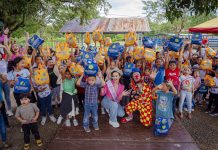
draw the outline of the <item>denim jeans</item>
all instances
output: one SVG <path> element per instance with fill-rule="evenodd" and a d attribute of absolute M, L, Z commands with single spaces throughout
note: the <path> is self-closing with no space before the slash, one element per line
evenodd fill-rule
<path fill-rule="evenodd" d="M 117 117 L 120 116 L 118 117 L 122 117 L 126 114 L 125 113 L 121 105 L 120 104 L 109 99 L 105 96 L 103 99 L 102 104 L 102 105 L 104 108 L 109 110 L 110 121 L 115 122 L 117 122 Z"/>
<path fill-rule="evenodd" d="M 1 134 L 2 142 L 6 142 L 6 128 L 2 114 L 0 114 L 0 132 Z"/>
<path fill-rule="evenodd" d="M 183 108 L 184 100 L 186 99 L 187 100 L 188 112 L 189 113 L 191 113 L 192 109 L 192 92 L 184 91 L 186 90 L 181 90 L 180 95 L 179 108 L 179 112 L 183 112 Z"/>
<path fill-rule="evenodd" d="M 40 105 L 40 107 L 41 114 L 44 118 L 46 115 L 46 110 L 50 116 L 52 113 L 51 97 L 51 94 L 46 97 L 42 98 L 39 97 Z"/>
<path fill-rule="evenodd" d="M 7 109 L 10 110 L 11 110 L 11 106 L 10 93 L 10 87 L 8 83 L 6 83 L 8 82 L 4 83 L 2 88 L 4 92 L 5 100 L 7 105 Z"/>
<path fill-rule="evenodd" d="M 87 103 L 89 104 L 84 104 L 84 113 L 83 122 L 83 126 L 84 128 L 88 128 L 89 126 L 89 118 L 91 112 L 92 115 L 92 120 L 93 118 L 92 123 L 94 128 L 97 128 L 98 126 L 98 103 L 92 103 L 94 104 L 90 103 Z"/>

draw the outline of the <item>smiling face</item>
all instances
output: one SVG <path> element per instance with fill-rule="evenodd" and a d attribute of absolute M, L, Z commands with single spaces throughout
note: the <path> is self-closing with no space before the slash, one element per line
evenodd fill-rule
<path fill-rule="evenodd" d="M 21 60 L 21 61 L 16 64 L 16 69 L 19 70 L 23 69 L 25 65 L 24 59 Z"/>
<path fill-rule="evenodd" d="M 120 78 L 120 74 L 117 72 L 113 72 L 111 75 L 112 80 L 115 82 L 119 82 Z"/>
<path fill-rule="evenodd" d="M 174 63 L 170 63 L 169 66 L 170 71 L 171 70 L 175 70 L 176 68 L 176 64 Z"/>
<path fill-rule="evenodd" d="M 19 46 L 16 44 L 15 44 L 12 46 L 12 50 L 16 55 L 19 51 Z"/>
<path fill-rule="evenodd" d="M 89 85 L 94 85 L 96 81 L 96 77 L 89 77 L 88 76 L 87 81 Z"/>
<path fill-rule="evenodd" d="M 52 60 L 48 60 L 47 65 L 48 68 L 53 68 L 54 66 L 54 61 Z"/>
<path fill-rule="evenodd" d="M 134 72 L 133 74 L 133 78 L 135 82 L 139 82 L 141 80 L 141 76 L 139 72 Z"/>

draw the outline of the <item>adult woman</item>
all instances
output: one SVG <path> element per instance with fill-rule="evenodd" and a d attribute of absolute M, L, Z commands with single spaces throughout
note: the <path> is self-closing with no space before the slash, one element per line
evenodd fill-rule
<path fill-rule="evenodd" d="M 122 75 L 122 73 L 119 69 L 115 68 L 116 69 L 111 70 L 111 80 L 108 80 L 105 86 L 101 90 L 101 95 L 103 96 L 105 95 L 104 99 L 103 97 L 102 105 L 105 109 L 109 111 L 109 117 L 110 115 L 109 124 L 111 125 L 115 128 L 117 128 L 119 127 L 119 123 L 117 121 L 117 116 L 122 117 L 126 114 L 125 113 L 123 109 L 119 103 L 123 97 L 129 95 L 129 93 L 128 91 L 124 91 L 124 85 L 120 84 L 120 82 L 119 82 Z"/>

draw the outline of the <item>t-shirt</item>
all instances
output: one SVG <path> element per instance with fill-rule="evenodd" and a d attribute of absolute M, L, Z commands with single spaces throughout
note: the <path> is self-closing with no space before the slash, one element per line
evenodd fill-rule
<path fill-rule="evenodd" d="M 210 92 L 214 94 L 218 94 L 218 87 L 211 87 Z M 218 78 L 214 77 L 215 85 L 216 86 L 218 86 Z"/>
<path fill-rule="evenodd" d="M 29 78 L 30 74 L 30 73 L 27 69 L 23 69 L 20 71 L 10 71 L 8 74 L 7 79 L 10 80 L 14 80 L 19 77 L 28 78 Z"/>
<path fill-rule="evenodd" d="M 16 112 L 15 117 L 20 117 L 28 122 L 27 123 L 27 124 L 33 122 L 31 121 L 35 116 L 37 111 L 38 112 L 39 112 L 39 108 L 35 105 L 37 104 L 31 103 L 27 104 L 26 106 L 22 105 L 17 108 Z"/>
<path fill-rule="evenodd" d="M 192 91 L 193 86 L 195 79 L 190 75 L 187 76 L 181 75 L 179 79 L 181 84 L 181 88 L 182 90 L 186 90 L 190 92 Z"/>
<path fill-rule="evenodd" d="M 71 95 L 75 95 L 77 92 L 77 88 L 76 90 L 75 85 L 76 83 L 74 78 L 70 79 L 72 80 L 66 79 L 63 81 L 63 90 L 66 94 L 67 93 Z"/>
<path fill-rule="evenodd" d="M 0 68 L 0 74 L 8 75 L 7 74 L 7 61 L 6 63 L 5 59 L 1 59 L 0 62 L 0 66 L 1 70 Z"/>
<path fill-rule="evenodd" d="M 199 70 L 200 76 L 201 79 L 205 79 L 204 78 L 206 74 L 206 71 L 204 70 Z M 192 67 L 194 68 L 198 68 L 199 69 L 201 67 L 197 64 L 196 64 Z"/>
<path fill-rule="evenodd" d="M 41 92 L 37 92 L 37 93 L 40 98 L 44 98 L 50 95 L 51 93 L 51 92 L 50 88 L 48 84 L 42 85 L 37 85 L 33 82 L 34 83 L 34 87 L 38 90 L 45 88 L 46 89 Z"/>
<path fill-rule="evenodd" d="M 180 70 L 181 69 L 177 68 L 174 70 L 166 69 L 165 73 L 167 81 L 168 80 L 172 80 L 174 86 L 177 87 L 178 87 L 180 82 L 179 83 L 179 78 Z"/>
<path fill-rule="evenodd" d="M 167 118 L 174 118 L 173 113 L 173 109 L 172 105 L 174 96 L 173 92 L 169 91 L 168 93 L 164 93 L 164 92 L 159 90 L 159 91 L 156 92 L 156 93 L 158 97 L 157 101 L 156 102 L 156 118 L 160 117 Z"/>
<path fill-rule="evenodd" d="M 58 86 L 60 86 L 56 83 L 58 79 L 58 78 L 55 74 L 53 70 L 55 68 L 47 68 L 50 80 L 50 84 L 52 88 L 54 88 Z"/>

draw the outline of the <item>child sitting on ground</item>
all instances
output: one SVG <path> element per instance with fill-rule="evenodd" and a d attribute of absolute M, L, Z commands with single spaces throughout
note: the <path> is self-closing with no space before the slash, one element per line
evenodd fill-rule
<path fill-rule="evenodd" d="M 15 117 L 21 122 L 24 135 L 24 150 L 28 150 L 29 149 L 30 141 L 30 131 L 31 131 L 35 138 L 37 145 L 37 146 L 41 147 L 42 146 L 42 142 L 40 137 L 38 129 L 37 120 L 39 116 L 39 110 L 36 104 L 30 103 L 30 95 L 28 94 L 21 94 L 20 96 L 21 106 L 18 107 L 16 111 Z"/>
<path fill-rule="evenodd" d="M 84 110 L 83 125 L 85 132 L 91 132 L 90 128 L 89 127 L 89 121 L 90 113 L 92 113 L 93 123 L 94 130 L 99 130 L 98 121 L 98 94 L 99 88 L 105 85 L 105 82 L 103 78 L 101 73 L 98 73 L 98 77 L 100 78 L 101 82 L 101 84 L 97 84 L 96 81 L 96 77 L 94 76 L 88 76 L 87 78 L 87 82 L 82 82 L 83 76 L 85 75 L 80 76 L 80 77 L 77 82 L 77 86 L 79 86 L 83 88 L 85 88 L 85 93 L 84 106 Z"/>

